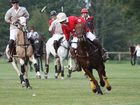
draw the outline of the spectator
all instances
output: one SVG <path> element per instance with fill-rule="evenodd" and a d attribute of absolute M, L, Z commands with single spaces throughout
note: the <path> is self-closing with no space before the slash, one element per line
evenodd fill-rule
<path fill-rule="evenodd" d="M 140 64 L 140 44 L 139 42 L 136 46 L 134 54 L 136 51 L 136 55 L 137 59 L 136 57 L 137 61 L 137 64 Z"/>

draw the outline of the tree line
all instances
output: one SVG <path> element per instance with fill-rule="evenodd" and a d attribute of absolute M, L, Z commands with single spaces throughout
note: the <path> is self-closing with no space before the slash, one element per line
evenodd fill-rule
<path fill-rule="evenodd" d="M 90 15 L 94 16 L 95 22 L 95 26 L 96 34 L 101 40 L 102 44 L 107 50 L 112 51 L 128 51 L 128 47 L 133 44 L 136 44 L 140 42 L 140 36 L 139 38 L 140 30 L 139 32 L 140 22 L 140 11 L 139 13 L 140 7 L 140 0 L 88 0 L 93 4 L 89 7 Z M 50 18 L 49 14 L 51 10 L 56 10 L 58 13 L 62 11 L 62 6 L 63 8 L 63 12 L 65 12 L 68 16 L 73 15 L 80 16 L 80 11 L 85 5 L 83 4 L 83 0 L 21 0 L 19 5 L 25 6 L 29 12 L 30 16 L 30 21 L 29 19 L 28 27 L 33 26 L 35 26 L 37 31 L 41 34 L 45 36 L 47 40 L 51 36 L 48 31 L 48 22 Z M 9 0 L 0 0 L 0 8 L 1 6 L 0 13 L 0 45 L 1 51 L 4 51 L 9 39 L 9 26 L 4 20 L 4 16 L 6 12 L 11 6 Z M 41 9 L 45 6 L 47 7 L 43 13 L 42 14 Z"/>

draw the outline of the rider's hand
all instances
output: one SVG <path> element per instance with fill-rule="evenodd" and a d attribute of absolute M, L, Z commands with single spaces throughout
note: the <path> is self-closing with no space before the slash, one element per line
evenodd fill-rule
<path fill-rule="evenodd" d="M 17 25 L 17 24 L 19 20 L 18 19 L 16 20 L 11 22 L 12 25 Z"/>

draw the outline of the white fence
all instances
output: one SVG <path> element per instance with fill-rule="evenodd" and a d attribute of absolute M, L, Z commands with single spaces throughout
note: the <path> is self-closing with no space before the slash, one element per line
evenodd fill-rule
<path fill-rule="evenodd" d="M 109 57 L 111 55 L 116 55 L 117 56 L 119 61 L 121 61 L 122 57 L 122 56 L 127 55 L 129 58 L 130 56 L 130 52 L 108 52 Z"/>

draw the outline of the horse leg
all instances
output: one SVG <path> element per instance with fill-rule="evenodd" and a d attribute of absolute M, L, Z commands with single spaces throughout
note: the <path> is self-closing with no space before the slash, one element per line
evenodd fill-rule
<path fill-rule="evenodd" d="M 30 62 L 31 60 L 33 64 L 36 72 L 36 77 L 40 79 L 41 79 L 41 76 L 39 66 L 38 67 L 37 62 L 35 58 L 34 59 L 34 55 L 33 55 L 29 58 Z"/>
<path fill-rule="evenodd" d="M 46 58 L 45 61 L 45 65 L 46 71 L 44 72 L 44 76 L 47 80 L 48 77 L 49 69 L 49 57 L 50 53 L 49 52 L 48 54 L 46 50 L 46 55 L 45 58 Z"/>
<path fill-rule="evenodd" d="M 67 77 L 71 78 L 69 77 L 71 77 L 72 69 L 72 58 L 70 56 L 67 61 L 68 63 L 68 68 L 67 66 L 68 72 Z"/>
<path fill-rule="evenodd" d="M 40 61 L 41 71 L 43 72 L 44 71 L 43 66 L 42 57 L 40 57 Z"/>
<path fill-rule="evenodd" d="M 13 61 L 11 63 L 16 72 L 19 77 L 21 73 L 19 69 L 17 64 L 16 59 L 13 58 Z M 7 58 L 9 59 L 10 58 L 9 53 L 9 48 L 7 44 L 6 50 L 5 50 Z"/>
<path fill-rule="evenodd" d="M 36 60 L 37 60 L 37 64 L 40 70 L 40 57 L 37 57 Z"/>
<path fill-rule="evenodd" d="M 32 62 L 30 60 L 29 63 L 30 71 L 33 71 Z"/>
<path fill-rule="evenodd" d="M 16 70 L 18 77 L 19 75 L 20 82 L 23 87 L 25 86 L 24 73 L 22 69 L 22 66 L 20 71 L 18 67 L 18 66 L 14 58 L 13 61 L 11 63 L 15 70 Z"/>
<path fill-rule="evenodd" d="M 96 93 L 97 91 L 97 93 L 102 95 L 103 94 L 101 89 L 100 86 L 99 86 L 97 81 L 94 76 L 91 72 L 91 70 L 84 69 L 85 73 L 87 74 L 90 81 L 90 85 L 93 92 Z"/>
<path fill-rule="evenodd" d="M 21 68 L 21 72 L 23 75 L 20 75 L 21 82 L 22 86 L 27 86 L 25 87 L 30 89 L 31 87 L 28 79 L 27 70 L 27 65 L 25 65 L 25 63 L 23 59 L 20 59 Z M 24 77 L 22 76 L 24 75 Z"/>
<path fill-rule="evenodd" d="M 64 79 L 64 59 L 60 57 L 60 61 L 61 69 L 61 79 Z"/>
<path fill-rule="evenodd" d="M 98 70 L 98 74 L 100 79 L 100 84 L 102 87 L 106 86 L 107 90 L 111 91 L 109 90 L 111 90 L 111 86 L 106 75 L 105 69 L 104 64 L 102 67 L 98 68 L 97 72 Z"/>
<path fill-rule="evenodd" d="M 57 79 L 61 71 L 61 67 L 60 63 L 59 58 L 56 58 L 55 63 L 54 61 L 55 69 L 55 78 Z"/>
<path fill-rule="evenodd" d="M 21 65 L 21 73 L 19 77 L 20 79 L 20 81 L 22 85 L 22 87 L 25 87 L 26 85 L 25 78 L 24 80 L 25 69 L 24 65 Z"/>
<path fill-rule="evenodd" d="M 26 86 L 26 88 L 31 89 L 32 89 L 32 88 L 29 82 L 28 75 L 28 68 L 27 64 L 24 65 L 25 71 L 25 75 L 24 75 Z"/>

